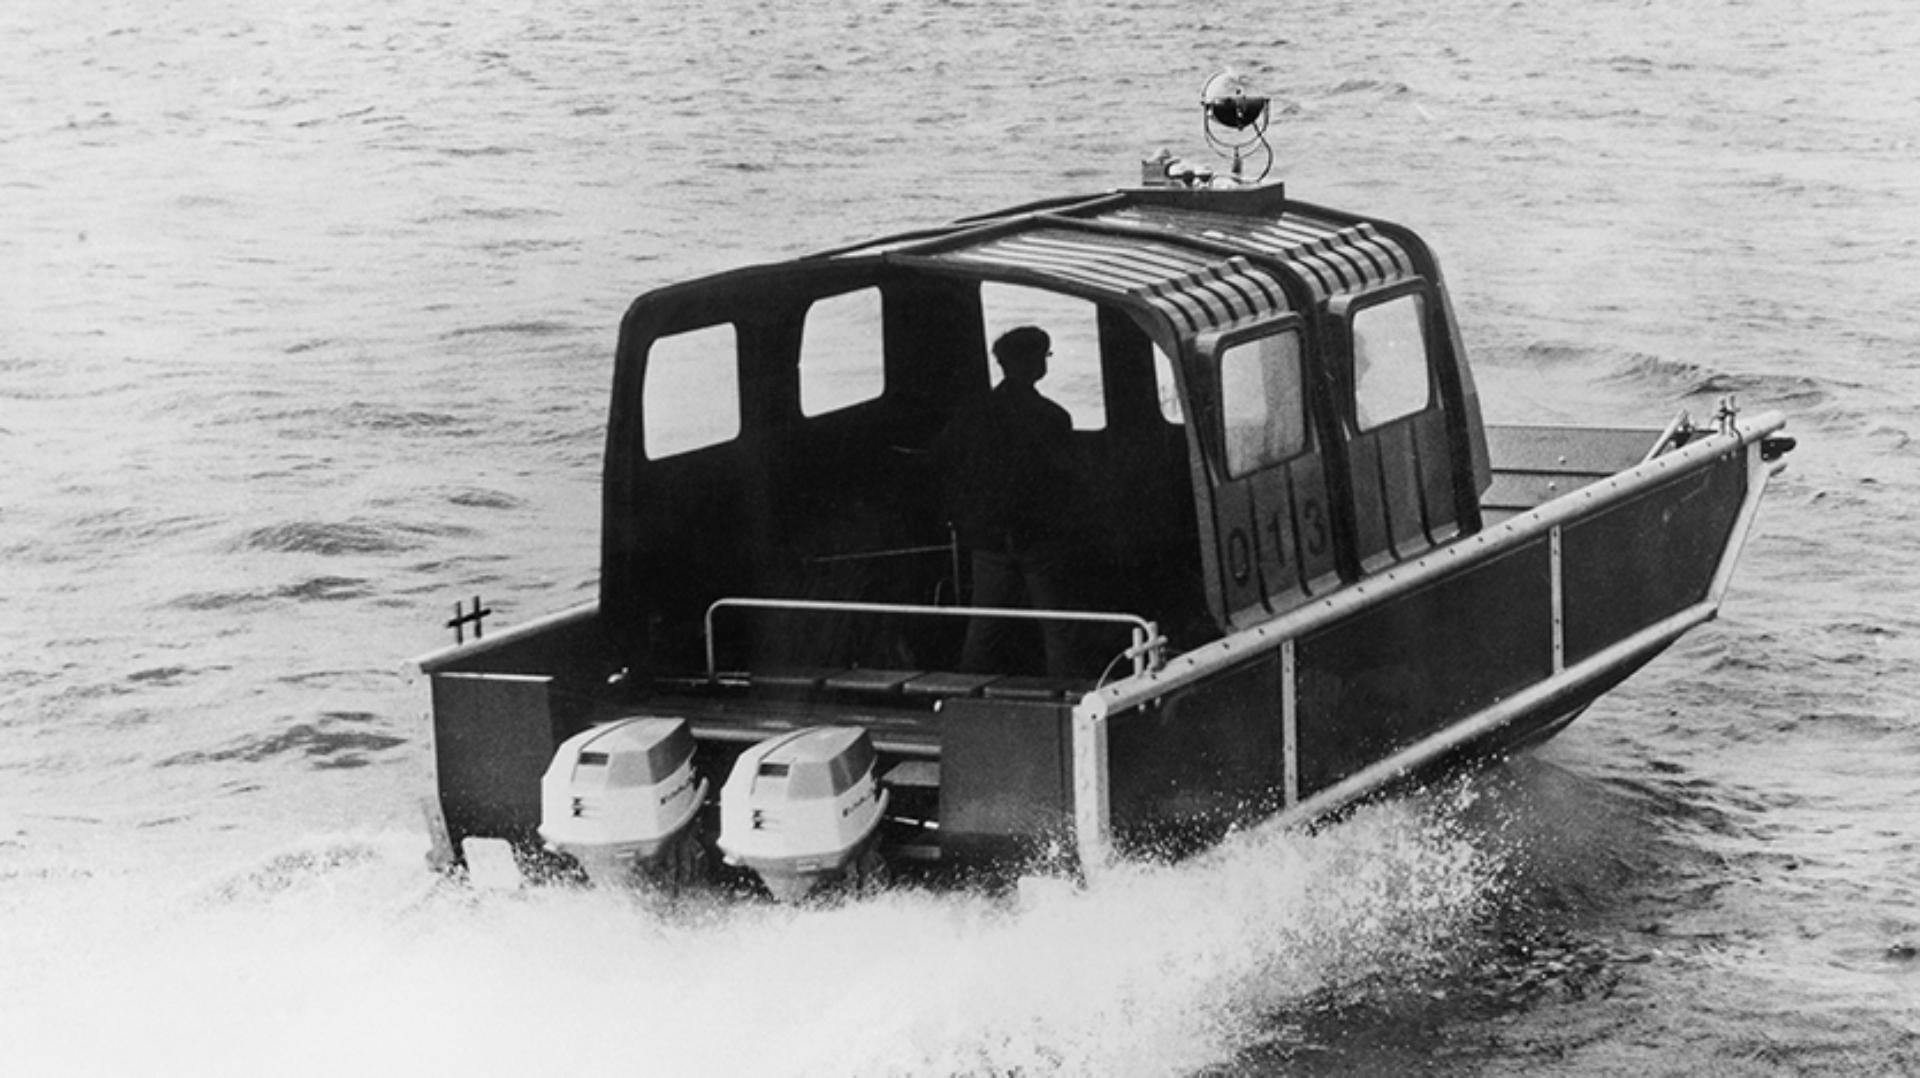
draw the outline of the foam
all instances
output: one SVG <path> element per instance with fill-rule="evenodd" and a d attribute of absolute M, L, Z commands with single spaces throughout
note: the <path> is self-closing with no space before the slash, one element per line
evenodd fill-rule
<path fill-rule="evenodd" d="M 192 1071 L 199 1074 L 485 1073 L 864 1074 L 893 1073 L 1161 1074 L 1206 1066 L 1271 1033 L 1270 1012 L 1309 993 L 1443 952 L 1447 936 L 1479 907 L 1495 868 L 1426 805 L 1380 805 L 1316 836 L 1254 828 L 1181 865 L 1130 864 L 1101 873 L 1084 889 L 1056 880 L 1029 880 L 1010 898 L 897 891 L 837 906 L 793 908 L 695 898 L 672 903 L 566 888 L 507 889 L 439 884 L 421 867 L 419 835 L 318 837 L 229 872 L 44 873 L 17 895 L 0 975 L 0 1030 L 13 1060 L 70 1074 Z"/>

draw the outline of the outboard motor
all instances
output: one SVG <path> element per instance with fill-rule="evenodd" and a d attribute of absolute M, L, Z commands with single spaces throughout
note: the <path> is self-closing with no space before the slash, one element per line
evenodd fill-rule
<path fill-rule="evenodd" d="M 860 727 L 812 727 L 761 741 L 740 755 L 722 791 L 719 845 L 728 863 L 747 866 L 757 874 L 777 900 L 796 901 L 825 881 L 847 878 L 863 883 L 879 876 L 881 861 L 872 846 L 889 797 L 876 778 L 877 757 L 867 732 Z"/>
<path fill-rule="evenodd" d="M 680 883 L 699 866 L 699 842 L 691 827 L 706 797 L 708 783 L 696 777 L 692 766 L 695 742 L 686 720 L 673 717 L 641 717 L 598 726 L 571 737 L 561 745 L 542 780 L 542 819 L 538 832 L 550 847 L 575 859 L 597 885 L 628 886 L 648 875 L 664 875 Z"/>

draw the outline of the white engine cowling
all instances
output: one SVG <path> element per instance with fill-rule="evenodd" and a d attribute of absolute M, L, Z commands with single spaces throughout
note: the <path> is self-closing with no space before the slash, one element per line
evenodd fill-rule
<path fill-rule="evenodd" d="M 538 831 L 549 846 L 574 858 L 596 884 L 632 883 L 635 868 L 648 868 L 691 825 L 706 797 L 707 781 L 697 778 L 692 767 L 695 742 L 686 720 L 674 717 L 640 717 L 597 726 L 570 738 L 560 746 L 542 780 L 542 820 Z"/>
<path fill-rule="evenodd" d="M 868 849 L 882 819 L 888 798 L 877 779 L 877 758 L 867 731 L 859 727 L 812 727 L 764 740 L 741 753 L 722 791 L 719 845 L 728 862 L 752 868 L 777 899 L 801 899 L 820 882 L 846 873 Z"/>

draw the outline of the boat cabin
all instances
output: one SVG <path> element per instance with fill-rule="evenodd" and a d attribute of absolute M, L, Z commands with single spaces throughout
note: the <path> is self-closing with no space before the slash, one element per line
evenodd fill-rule
<path fill-rule="evenodd" d="M 1479 527 L 1478 494 L 1490 481 L 1478 406 L 1437 268 L 1415 236 L 1395 226 L 1290 201 L 1276 185 L 1242 190 L 1137 192 L 1027 207 L 953 226 L 663 289 L 635 302 L 622 327 L 606 464 L 601 615 L 652 677 L 733 671 L 771 677 L 786 669 L 957 670 L 960 623 L 956 618 L 886 617 L 848 609 L 725 608 L 705 635 L 711 604 L 732 598 L 938 606 L 968 605 L 966 562 L 947 521 L 930 448 L 960 403 L 993 384 L 992 340 L 1015 325 L 1036 324 L 1053 336 L 1050 372 L 1039 388 L 1072 414 L 1077 607 L 1151 622 L 1180 650 L 1263 621 Z M 1129 644 L 1118 629 L 1112 647 L 1089 646 L 1078 674 L 1092 683 Z"/>

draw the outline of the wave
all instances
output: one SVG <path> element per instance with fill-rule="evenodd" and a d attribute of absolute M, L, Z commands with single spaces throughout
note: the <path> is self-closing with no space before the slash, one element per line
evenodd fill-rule
<path fill-rule="evenodd" d="M 443 339 L 451 341 L 474 336 L 515 336 L 548 337 L 574 333 L 579 328 L 570 323 L 548 320 L 526 320 L 511 322 L 495 323 L 456 329 L 442 335 Z"/>
<path fill-rule="evenodd" d="M 318 841 L 300 848 L 271 855 L 264 864 L 246 869 L 209 888 L 206 898 L 208 902 L 222 904 L 257 901 L 321 883 L 345 870 L 359 868 L 376 863 L 384 852 L 370 842 L 337 839 Z"/>
<path fill-rule="evenodd" d="M 69 544 L 71 548 L 98 545 L 138 544 L 190 535 L 216 526 L 218 522 L 211 517 L 188 515 L 156 516 L 143 509 L 128 507 L 86 513 L 71 520 L 64 530 L 80 542 Z"/>
<path fill-rule="evenodd" d="M 535 253 L 539 252 L 578 249 L 581 245 L 580 241 L 569 239 L 546 239 L 530 237 L 519 237 L 488 242 L 480 245 L 478 249 L 492 255 L 511 255 Z"/>
<path fill-rule="evenodd" d="M 445 217 L 427 218 L 427 222 L 462 219 L 488 221 L 511 221 L 542 218 L 559 218 L 563 216 L 556 210 L 534 207 L 514 206 L 496 207 L 467 207 Z"/>
<path fill-rule="evenodd" d="M 15 948 L 20 960 L 44 970 L 14 1043 L 31 1059 L 67 1040 L 79 1000 L 127 1011 L 143 1053 L 217 1042 L 234 1073 L 272 1061 L 280 1074 L 379 1069 L 491 1074 L 508 1069 L 602 1075 L 652 1069 L 679 1074 L 1140 1074 L 1268 1072 L 1375 1043 L 1402 1066 L 1444 1046 L 1448 1023 L 1509 1012 L 1545 995 L 1604 989 L 1610 971 L 1629 960 L 1580 936 L 1536 928 L 1486 935 L 1514 875 L 1474 814 L 1496 804 L 1525 817 L 1527 796 L 1464 784 L 1363 808 L 1315 833 L 1253 826 L 1187 863 L 1128 863 L 1093 872 L 1084 886 L 1036 875 L 1006 893 L 893 890 L 830 904 L 790 906 L 640 895 L 479 879 L 467 886 L 438 881 L 420 865 L 421 835 L 321 835 L 268 849 L 196 880 L 35 884 L 33 920 L 55 930 Z M 289 1055 L 288 1039 L 311 1033 L 310 999 L 326 998 L 328 1020 L 357 1032 Z M 430 1043 L 400 1035 L 426 997 L 447 1021 Z M 89 923 L 110 899 L 117 911 L 50 965 L 60 927 Z M 183 762 L 303 751 L 264 737 Z M 644 1065 L 592 1034 L 613 1024 L 645 1049 Z M 20 975 L 0 968 L 0 991 Z"/>
<path fill-rule="evenodd" d="M 371 593 L 372 589 L 369 581 L 360 578 L 323 576 L 304 580 L 275 589 L 274 598 L 301 601 L 337 601 L 362 597 Z"/>
<path fill-rule="evenodd" d="M 277 427 L 281 437 L 300 439 L 337 439 L 343 431 L 390 432 L 404 433 L 424 432 L 454 436 L 469 436 L 479 432 L 468 419 L 454 413 L 404 408 L 363 401 L 352 401 L 341 405 L 290 409 L 258 416 L 259 421 Z"/>
<path fill-rule="evenodd" d="M 1634 353 L 1615 363 L 1607 378 L 1614 382 L 1659 389 L 1670 395 L 1683 397 L 1735 395 L 1761 402 L 1803 408 L 1824 404 L 1831 400 L 1839 384 L 1809 376 L 1722 371 L 1697 363 L 1642 353 Z"/>
<path fill-rule="evenodd" d="M 443 147 L 436 151 L 443 155 L 458 158 L 493 157 L 530 154 L 531 150 L 524 147 L 512 147 L 496 145 L 486 145 L 474 147 Z"/>
<path fill-rule="evenodd" d="M 448 493 L 445 498 L 449 504 L 464 508 L 503 510 L 514 510 L 524 508 L 527 504 L 525 500 L 516 496 L 500 491 L 477 488 L 467 488 Z"/>
<path fill-rule="evenodd" d="M 135 549 L 164 540 L 174 539 L 217 528 L 221 521 L 201 516 L 155 516 L 142 509 L 132 507 L 88 512 L 54 525 L 48 533 L 58 536 L 58 541 L 49 541 L 43 536 L 28 537 L 19 542 L 0 546 L 0 558 L 19 563 L 47 565 L 71 565 L 99 559 L 103 550 Z M 70 501 L 81 500 L 70 496 L 91 494 L 91 488 L 80 485 L 58 491 Z"/>
<path fill-rule="evenodd" d="M 1517 351 L 1525 365 L 1537 368 L 1598 368 L 1600 382 L 1631 389 L 1635 396 L 1687 400 L 1700 397 L 1708 402 L 1732 396 L 1745 409 L 1756 407 L 1789 409 L 1798 415 L 1837 407 L 1842 394 L 1861 388 L 1845 380 L 1807 375 L 1725 370 L 1700 362 L 1635 351 L 1614 353 L 1607 349 L 1559 341 L 1532 340 Z M 1514 359 L 1495 357 L 1492 362 L 1514 365 Z M 1697 414 L 1696 422 L 1709 418 L 1709 414 Z"/>
<path fill-rule="evenodd" d="M 1341 81 L 1330 88 L 1327 92 L 1331 95 L 1340 95 L 1364 93 L 1390 97 L 1411 94 L 1411 88 L 1405 83 L 1398 81 L 1360 78 Z"/>
<path fill-rule="evenodd" d="M 374 592 L 371 581 L 356 577 L 320 576 L 270 588 L 223 591 L 199 591 L 177 596 L 164 604 L 172 608 L 196 612 L 234 612 L 288 600 L 303 602 L 330 602 L 362 598 Z"/>
<path fill-rule="evenodd" d="M 262 526 L 248 530 L 230 544 L 232 550 L 336 556 L 379 555 L 409 552 L 438 541 L 469 539 L 477 533 L 474 528 L 447 520 L 411 519 L 400 521 L 355 518 L 334 521 L 302 520 Z M 511 497 L 482 491 L 463 501 L 458 493 L 447 499 L 455 504 L 472 504 L 491 508 L 510 507 Z M 361 583 L 351 578 L 324 576 L 300 587 L 327 590 Z M 377 504 L 415 507 L 420 503 L 412 498 L 385 499 Z M 286 585 L 276 586 L 276 595 Z"/>
<path fill-rule="evenodd" d="M 343 769 L 363 767 L 373 762 L 368 756 L 408 744 L 409 739 L 360 728 L 386 720 L 365 712 L 328 712 L 312 723 L 297 723 L 279 732 L 241 737 L 218 749 L 187 751 L 158 760 L 156 767 L 189 767 L 228 762 L 256 763 L 282 756 L 302 757 L 315 769 Z"/>
<path fill-rule="evenodd" d="M 261 527 L 248 532 L 237 544 L 240 549 L 273 552 L 311 554 L 326 556 L 389 554 L 416 549 L 420 544 L 390 525 L 356 522 L 299 521 Z"/>

